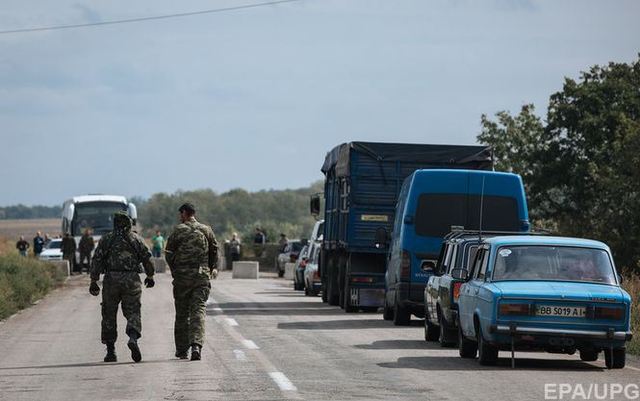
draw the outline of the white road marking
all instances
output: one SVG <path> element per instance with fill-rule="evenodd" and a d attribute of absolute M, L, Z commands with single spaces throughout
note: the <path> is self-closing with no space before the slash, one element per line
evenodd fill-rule
<path fill-rule="evenodd" d="M 246 354 L 241 350 L 234 350 L 233 352 L 237 360 L 244 361 L 248 360 L 247 359 Z"/>
<path fill-rule="evenodd" d="M 627 368 L 635 371 L 640 371 L 640 368 L 638 368 L 631 366 L 626 366 Z"/>
<path fill-rule="evenodd" d="M 237 326 L 239 325 L 237 321 L 236 320 L 231 318 L 227 318 L 226 321 L 229 326 Z"/>
<path fill-rule="evenodd" d="M 282 391 L 297 391 L 297 389 L 289 379 L 281 372 L 270 372 L 269 375 Z"/>
<path fill-rule="evenodd" d="M 242 339 L 242 343 L 247 349 L 251 349 L 255 350 L 259 349 L 259 348 L 256 343 L 251 340 L 245 340 L 247 339 L 243 340 Z"/>
<path fill-rule="evenodd" d="M 217 308 L 212 308 L 211 310 L 213 311 L 220 312 L 224 311 L 220 308 L 216 307 Z"/>

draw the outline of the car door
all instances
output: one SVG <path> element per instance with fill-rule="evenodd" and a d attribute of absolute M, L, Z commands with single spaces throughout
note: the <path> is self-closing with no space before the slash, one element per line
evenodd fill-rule
<path fill-rule="evenodd" d="M 458 304 L 460 311 L 460 323 L 465 335 L 470 337 L 475 336 L 475 330 L 473 324 L 474 313 L 479 310 L 482 302 L 479 297 L 481 288 L 484 283 L 488 261 L 489 252 L 487 247 L 483 245 L 476 254 L 470 280 L 462 286 Z"/>

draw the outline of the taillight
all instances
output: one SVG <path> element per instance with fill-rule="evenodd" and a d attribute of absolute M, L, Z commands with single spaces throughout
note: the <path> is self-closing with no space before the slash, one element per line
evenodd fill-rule
<path fill-rule="evenodd" d="M 453 292 L 452 290 L 453 300 L 456 301 L 457 301 L 459 297 L 460 293 L 460 289 L 463 283 L 464 282 L 454 282 L 453 285 Z"/>
<path fill-rule="evenodd" d="M 595 307 L 594 314 L 595 319 L 619 320 L 622 320 L 624 317 L 624 309 L 615 307 Z"/>
<path fill-rule="evenodd" d="M 504 303 L 499 305 L 499 315 L 530 315 L 530 304 L 514 304 Z"/>
<path fill-rule="evenodd" d="M 372 283 L 375 281 L 374 278 L 370 277 L 351 277 L 351 282 L 354 283 Z"/>
<path fill-rule="evenodd" d="M 402 253 L 401 263 L 400 270 L 400 280 L 408 280 L 410 276 L 411 270 L 411 255 L 407 250 L 403 250 Z"/>

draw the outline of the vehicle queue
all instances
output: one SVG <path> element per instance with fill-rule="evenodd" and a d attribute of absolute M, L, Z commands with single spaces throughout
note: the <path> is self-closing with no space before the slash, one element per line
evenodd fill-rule
<path fill-rule="evenodd" d="M 319 219 L 297 261 L 294 288 L 310 296 L 321 292 L 324 303 L 338 304 L 347 312 L 383 310 L 383 318 L 397 325 L 408 325 L 412 315 L 424 319 L 426 341 L 438 341 L 442 347 L 458 347 L 461 358 L 477 359 L 483 366 L 497 363 L 499 350 L 510 351 L 513 367 L 517 350 L 578 354 L 583 361 L 596 361 L 602 352 L 607 368 L 624 368 L 626 358 L 625 345 L 632 337 L 630 322 L 631 296 L 620 287 L 622 277 L 617 273 L 610 249 L 602 242 L 584 239 L 558 237 L 530 231 L 524 187 L 519 175 L 489 171 L 485 162 L 486 149 L 424 145 L 351 143 L 338 146 L 327 155 L 323 169 L 326 173 L 324 219 L 321 218 L 319 196 L 311 197 L 311 212 Z M 368 240 L 372 248 L 382 251 L 366 255 L 361 244 Z M 395 206 L 391 212 L 379 201 L 383 194 L 387 204 L 392 197 Z M 366 269 L 379 262 L 381 253 L 385 269 Z M 358 188 L 364 188 L 379 198 L 357 194 Z M 342 168 L 344 177 L 336 181 L 337 167 Z M 359 244 L 357 252 L 349 253 L 353 243 Z M 469 170 L 469 160 L 474 160 L 476 169 Z M 379 293 L 383 302 L 375 304 Z"/>

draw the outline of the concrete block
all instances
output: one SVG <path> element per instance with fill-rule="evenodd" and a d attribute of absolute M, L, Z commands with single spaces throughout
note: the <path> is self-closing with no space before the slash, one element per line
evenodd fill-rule
<path fill-rule="evenodd" d="M 55 267 L 57 271 L 62 273 L 66 277 L 70 276 L 70 266 L 69 261 L 65 260 L 61 260 L 55 261 L 46 261 L 49 263 L 55 266 Z"/>
<path fill-rule="evenodd" d="M 232 265 L 232 279 L 259 279 L 259 262 L 255 261 L 234 261 Z"/>
<path fill-rule="evenodd" d="M 154 269 L 156 273 L 165 273 L 167 269 L 167 264 L 164 258 L 162 258 L 152 257 L 151 260 L 154 266 Z"/>
<path fill-rule="evenodd" d="M 285 271 L 284 278 L 289 280 L 293 280 L 294 279 L 296 263 L 285 263 Z"/>

